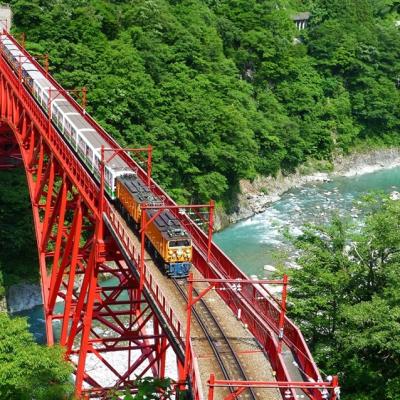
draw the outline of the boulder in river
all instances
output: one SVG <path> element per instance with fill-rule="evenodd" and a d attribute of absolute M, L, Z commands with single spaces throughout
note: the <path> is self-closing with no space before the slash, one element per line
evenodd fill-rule
<path fill-rule="evenodd" d="M 275 272 L 276 270 L 276 268 L 274 266 L 270 265 L 264 265 L 263 269 L 266 271 L 271 272 Z"/>
<path fill-rule="evenodd" d="M 390 195 L 390 199 L 393 200 L 399 200 L 400 198 L 400 193 L 396 191 L 392 191 Z"/>

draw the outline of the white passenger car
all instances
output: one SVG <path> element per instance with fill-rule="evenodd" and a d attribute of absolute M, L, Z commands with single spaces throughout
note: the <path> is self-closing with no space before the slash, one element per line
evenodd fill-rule
<path fill-rule="evenodd" d="M 20 50 L 6 35 L 0 35 L 0 47 L 5 57 L 11 65 L 16 73 L 22 72 L 23 83 L 24 82 L 46 114 L 51 116 L 53 124 L 57 128 L 61 135 L 70 145 L 79 159 L 85 164 L 88 169 L 99 182 L 100 178 L 101 146 L 107 148 L 108 144 L 104 138 L 98 133 L 93 128 L 78 111 L 57 89 L 46 77 Z M 112 199 L 115 199 L 116 180 L 119 176 L 132 175 L 137 174 L 125 162 L 119 155 L 116 155 L 109 164 L 105 165 L 105 189 Z M 109 158 L 111 154 L 105 151 L 105 159 Z"/>

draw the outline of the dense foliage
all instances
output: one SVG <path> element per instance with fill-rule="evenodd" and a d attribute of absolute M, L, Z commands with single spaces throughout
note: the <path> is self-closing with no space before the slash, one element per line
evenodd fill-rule
<path fill-rule="evenodd" d="M 14 33 L 27 32 L 29 51 L 50 54 L 52 74 L 67 88 L 89 87 L 89 112 L 124 146 L 141 146 L 150 143 L 156 147 L 155 176 L 178 201 L 206 200 L 211 197 L 228 203 L 237 189 L 239 179 L 290 171 L 309 158 L 330 160 L 333 154 L 347 151 L 361 143 L 372 145 L 398 144 L 400 67 L 398 52 L 400 44 L 398 0 L 106 0 L 10 0 L 14 13 Z M 299 261 L 303 268 L 292 272 L 291 311 L 309 340 L 318 365 L 330 372 L 339 371 L 344 388 L 344 398 L 360 400 L 397 399 L 400 373 L 399 324 L 400 240 L 398 235 L 400 220 L 400 202 L 385 201 L 372 206 L 365 226 L 358 235 L 341 220 L 334 220 L 330 227 L 310 227 L 297 243 L 305 251 Z M 30 344 L 19 320 L 8 321 L 0 314 L 0 345 L 12 350 L 7 363 L 0 359 L 0 397 L 8 398 L 1 390 L 27 391 L 42 399 L 44 378 L 56 397 L 66 381 L 64 368 L 47 361 L 47 354 L 26 359 L 20 337 Z M 0 241 L 4 258 L 0 260 L 0 284 L 18 273 L 19 253 L 33 249 L 25 258 L 31 260 L 36 250 L 27 228 L 32 222 L 15 220 L 15 215 L 31 216 L 26 209 L 30 203 L 22 201 L 20 193 L 24 179 L 12 172 L 1 175 L 9 184 L 0 187 Z M 299 32 L 290 18 L 295 12 L 306 10 L 313 13 L 308 28 Z M 21 365 L 21 359 L 27 365 L 36 365 L 27 371 L 30 380 L 38 386 L 27 387 L 21 374 L 7 375 Z M 43 378 L 35 373 L 43 363 L 45 374 Z M 25 265 L 21 270 L 29 275 L 33 272 Z M 12 334 L 1 336 L 6 330 Z"/>
<path fill-rule="evenodd" d="M 170 378 L 162 378 L 146 377 L 144 378 L 136 379 L 133 384 L 137 387 L 137 391 L 133 396 L 128 388 L 124 393 L 117 390 L 114 396 L 111 392 L 109 395 L 110 400 L 118 400 L 123 396 L 124 400 L 157 400 L 161 398 L 167 400 L 176 399 L 176 393 L 172 386 L 172 382 Z"/>
<path fill-rule="evenodd" d="M 63 360 L 63 353 L 60 347 L 49 347 L 36 344 L 32 335 L 28 332 L 26 320 L 19 318 L 10 318 L 4 313 L 0 313 L 0 398 L 6 400 L 28 400 L 32 399 L 41 400 L 58 400 L 72 398 L 73 387 L 71 379 L 72 366 Z"/>
<path fill-rule="evenodd" d="M 28 326 L 26 320 L 19 318 L 9 318 L 5 312 L 0 312 L 0 398 L 7 400 L 22 400 L 26 399 L 49 400 L 66 399 L 72 396 L 73 386 L 71 380 L 71 365 L 64 361 L 62 350 L 57 347 L 49 347 L 36 344 L 32 335 L 28 330 Z M 27 281 L 38 281 L 38 269 L 37 255 L 31 209 L 24 170 L 1 171 L 0 179 L 0 302 L 6 293 L 6 288 L 22 280 Z"/>
<path fill-rule="evenodd" d="M 308 158 L 330 159 L 335 151 L 348 151 L 357 141 L 367 139 L 373 143 L 398 143 L 399 107 L 398 85 L 400 74 L 400 63 L 397 56 L 400 38 L 395 22 L 398 17 L 398 0 L 280 0 L 268 1 L 246 0 L 69 0 L 61 1 L 39 0 L 12 0 L 16 33 L 26 31 L 28 39 L 28 49 L 37 53 L 50 53 L 52 73 L 66 88 L 85 86 L 89 87 L 89 110 L 122 145 L 136 146 L 150 143 L 156 146 L 155 171 L 157 179 L 180 201 L 216 199 L 230 201 L 240 178 L 251 178 L 258 174 L 275 174 L 278 170 L 289 171 Z M 308 29 L 298 32 L 291 18 L 296 11 L 311 10 L 312 17 Z"/>
<path fill-rule="evenodd" d="M 338 371 L 343 388 L 343 399 L 362 400 L 394 400 L 399 398 L 400 370 L 400 238 L 399 234 L 400 220 L 400 202 L 386 199 L 366 202 L 367 219 L 360 232 L 336 217 L 329 226 L 318 227 L 314 226 L 308 227 L 302 236 L 297 239 L 297 244 L 303 251 L 299 261 L 302 269 L 290 271 L 292 288 L 290 292 L 291 306 L 290 313 L 296 320 L 311 346 L 311 350 L 319 366 L 330 373 Z"/>

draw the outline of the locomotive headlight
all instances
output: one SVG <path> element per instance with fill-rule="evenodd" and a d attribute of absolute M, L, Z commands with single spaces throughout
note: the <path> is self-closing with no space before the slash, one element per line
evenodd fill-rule
<path fill-rule="evenodd" d="M 179 257 L 183 255 L 183 252 L 181 248 L 180 247 L 177 251 L 177 254 Z"/>

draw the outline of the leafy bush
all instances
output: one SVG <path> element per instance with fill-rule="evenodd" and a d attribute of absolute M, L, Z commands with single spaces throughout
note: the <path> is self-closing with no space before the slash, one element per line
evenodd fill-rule
<path fill-rule="evenodd" d="M 7 400 L 30 400 L 34 398 L 38 400 L 61 400 L 72 398 L 73 386 L 71 378 L 72 366 L 63 359 L 63 349 L 56 347 L 49 347 L 36 344 L 33 337 L 29 332 L 26 320 L 21 318 L 10 318 L 4 313 L 0 313 L 0 398 Z"/>

